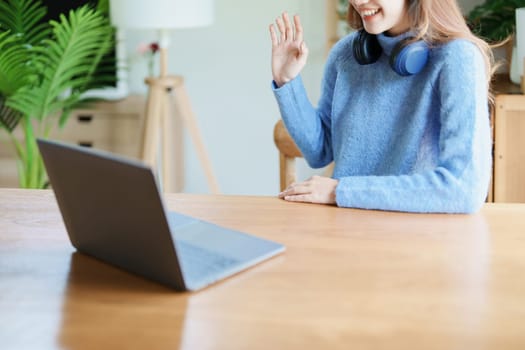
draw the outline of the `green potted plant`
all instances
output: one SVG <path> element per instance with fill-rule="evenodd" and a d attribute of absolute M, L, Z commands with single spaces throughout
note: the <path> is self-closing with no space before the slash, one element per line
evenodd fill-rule
<path fill-rule="evenodd" d="M 109 7 L 107 1 L 100 1 L 98 8 L 92 8 L 86 5 L 61 16 L 58 21 L 42 22 L 47 10 L 39 0 L 8 0 L 0 2 L 0 128 L 9 134 L 10 141 L 14 144 L 18 161 L 18 170 L 20 187 L 29 188 L 42 188 L 46 186 L 47 180 L 42 160 L 36 142 L 37 137 L 47 138 L 53 129 L 62 127 L 66 122 L 71 111 L 83 101 L 82 93 L 92 88 L 109 84 L 108 78 L 95 75 L 96 68 L 112 47 L 113 31 L 107 16 L 102 12 Z M 16 137 L 14 130 L 21 128 L 23 137 Z"/>
<path fill-rule="evenodd" d="M 517 52 L 515 39 L 516 23 L 516 8 L 525 7 L 525 0 L 487 0 L 472 9 L 468 14 L 467 19 L 471 28 L 474 33 L 488 42 L 495 48 L 502 46 L 506 47 L 506 61 L 509 65 L 509 72 L 510 80 L 516 84 L 520 84 L 519 63 L 517 59 Z"/>
<path fill-rule="evenodd" d="M 525 0 L 486 0 L 481 4 L 474 7 L 469 13 L 467 18 L 474 33 L 480 37 L 491 43 L 498 43 L 505 40 L 514 34 L 516 25 L 515 16 L 515 8 L 525 7 Z"/>

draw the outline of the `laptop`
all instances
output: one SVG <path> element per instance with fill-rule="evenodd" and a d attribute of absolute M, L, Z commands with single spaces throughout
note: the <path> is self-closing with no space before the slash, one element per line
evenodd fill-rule
<path fill-rule="evenodd" d="M 223 227 L 179 213 L 165 210 L 152 169 L 138 161 L 114 155 L 110 153 L 48 140 L 38 139 L 38 145 L 72 245 L 80 252 L 180 291 L 195 291 L 239 272 L 283 252 L 285 248 L 282 244 Z"/>

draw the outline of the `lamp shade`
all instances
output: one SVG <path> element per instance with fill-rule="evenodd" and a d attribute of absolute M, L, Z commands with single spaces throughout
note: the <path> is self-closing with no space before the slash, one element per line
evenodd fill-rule
<path fill-rule="evenodd" d="M 214 4 L 214 0 L 110 0 L 110 4 L 111 20 L 113 25 L 118 28 L 143 29 L 161 29 L 203 27 L 213 24 Z"/>

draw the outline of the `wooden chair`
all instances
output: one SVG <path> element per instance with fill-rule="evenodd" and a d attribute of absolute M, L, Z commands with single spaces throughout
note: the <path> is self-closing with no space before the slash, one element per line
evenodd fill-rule
<path fill-rule="evenodd" d="M 287 130 L 281 118 L 274 126 L 274 142 L 279 151 L 280 163 L 280 190 L 282 191 L 288 187 L 292 183 L 296 181 L 296 174 L 295 159 L 303 157 L 301 152 Z M 323 176 L 330 177 L 333 172 L 334 162 L 326 167 Z"/>
<path fill-rule="evenodd" d="M 280 190 L 282 191 L 292 183 L 296 181 L 295 158 L 303 156 L 297 146 L 289 134 L 282 120 L 280 120 L 275 124 L 274 131 L 274 141 L 279 151 L 280 163 Z"/>

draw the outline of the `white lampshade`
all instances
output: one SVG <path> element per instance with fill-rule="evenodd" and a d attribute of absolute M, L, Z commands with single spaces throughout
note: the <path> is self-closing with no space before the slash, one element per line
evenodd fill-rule
<path fill-rule="evenodd" d="M 214 0 L 110 0 L 110 4 L 111 20 L 113 25 L 118 28 L 149 29 L 187 28 L 208 26 L 213 23 L 214 11 Z"/>

